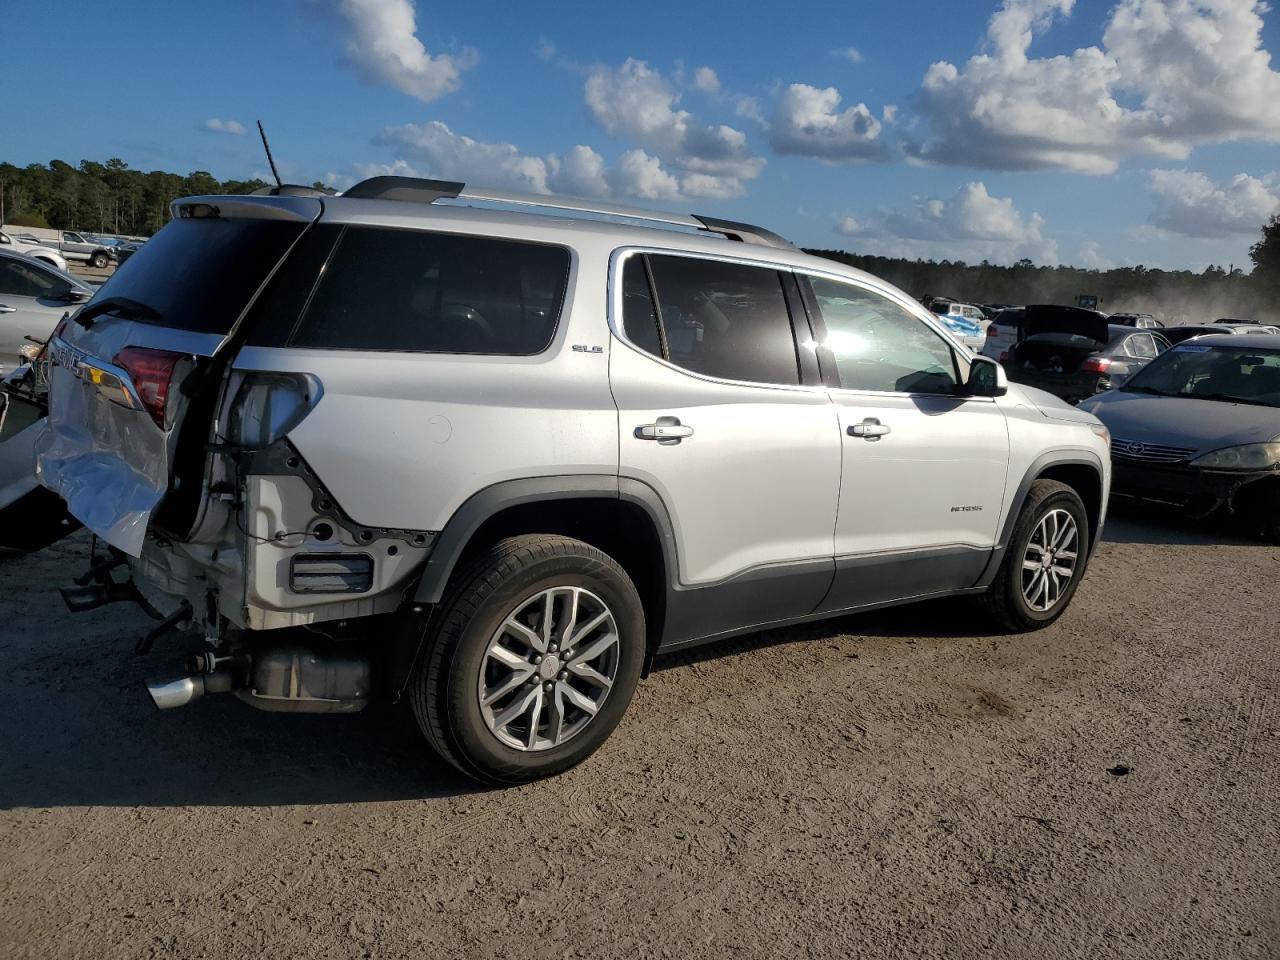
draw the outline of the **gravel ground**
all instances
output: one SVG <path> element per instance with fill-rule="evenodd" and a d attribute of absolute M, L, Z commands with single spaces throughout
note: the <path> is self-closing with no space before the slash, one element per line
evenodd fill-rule
<path fill-rule="evenodd" d="M 0 957 L 852 957 L 1280 957 L 1280 668 L 1275 649 L 1280 550 L 1143 513 L 1115 519 L 1073 607 L 1056 626 L 1027 637 L 979 636 L 965 606 L 936 603 L 755 636 L 668 660 L 642 685 L 627 719 L 598 756 L 560 779 L 506 791 L 479 791 L 422 755 L 389 715 L 313 718 L 261 714 L 227 697 L 157 716 L 138 683 L 146 673 L 165 675 L 169 651 L 142 663 L 126 654 L 147 620 L 124 605 L 72 618 L 53 590 L 81 569 L 82 537 L 33 556 L 0 559 Z"/>

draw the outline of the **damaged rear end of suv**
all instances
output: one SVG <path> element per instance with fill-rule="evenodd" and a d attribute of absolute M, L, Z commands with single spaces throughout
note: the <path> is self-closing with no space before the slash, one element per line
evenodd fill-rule
<path fill-rule="evenodd" d="M 326 713 L 359 710 L 369 699 L 372 672 L 367 651 L 351 654 L 339 635 L 346 620 L 395 612 L 401 597 L 389 592 L 424 555 L 427 534 L 360 528 L 341 512 L 286 439 L 324 396 L 321 380 L 304 370 L 259 370 L 252 367 L 251 332 L 279 320 L 286 274 L 318 268 L 307 242 L 323 209 L 318 196 L 194 198 L 175 202 L 172 222 L 106 284 L 94 300 L 58 326 L 50 343 L 50 414 L 36 451 L 38 477 L 108 547 L 77 586 L 62 590 L 69 608 L 82 612 L 116 600 L 135 600 L 161 623 L 138 644 L 142 651 L 175 627 L 207 638 L 208 652 L 192 659 L 190 674 L 175 681 L 148 685 L 157 707 L 178 707 L 206 693 L 233 692 L 260 709 Z"/>

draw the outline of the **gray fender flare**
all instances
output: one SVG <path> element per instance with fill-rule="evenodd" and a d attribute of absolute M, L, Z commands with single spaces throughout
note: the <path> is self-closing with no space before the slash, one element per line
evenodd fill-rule
<path fill-rule="evenodd" d="M 543 501 L 589 498 L 616 499 L 639 506 L 648 514 L 658 533 L 665 558 L 669 587 L 678 582 L 678 571 L 675 534 L 670 515 L 657 492 L 646 483 L 613 475 L 573 475 L 519 479 L 501 482 L 482 489 L 466 500 L 454 513 L 436 539 L 413 597 L 415 604 L 438 604 L 458 560 L 471 538 L 485 521 L 511 507 Z"/>
<path fill-rule="evenodd" d="M 986 567 L 975 586 L 986 587 L 992 583 L 1000 567 L 1019 516 L 1033 483 L 1047 469 L 1058 466 L 1084 466 L 1096 471 L 1100 487 L 1105 470 L 1096 455 L 1083 451 L 1064 454 L 1051 451 L 1040 456 L 1027 469 L 1012 498 L 996 546 Z M 1089 544 L 1090 559 L 1096 548 L 1100 535 Z M 1100 534 L 1104 517 L 1100 516 L 1098 530 Z"/>

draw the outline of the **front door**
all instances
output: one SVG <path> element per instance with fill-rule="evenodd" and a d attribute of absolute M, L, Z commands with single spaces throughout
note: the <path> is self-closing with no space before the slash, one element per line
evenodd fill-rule
<path fill-rule="evenodd" d="M 832 579 L 833 527 L 838 498 L 841 454 L 836 413 L 823 384 L 801 373 L 808 365 L 798 351 L 791 316 L 803 313 L 790 272 L 770 266 L 690 256 L 634 252 L 615 257 L 612 289 L 614 341 L 610 353 L 610 381 L 619 412 L 620 476 L 649 485 L 661 498 L 670 514 L 677 544 L 679 586 L 668 614 L 666 640 L 676 642 L 804 615 L 816 609 Z"/>
<path fill-rule="evenodd" d="M 834 538 L 837 574 L 823 610 L 838 610 L 971 587 L 984 569 L 996 542 L 1008 466 L 1009 439 L 1004 415 L 992 398 L 964 396 L 959 387 L 968 371 L 964 356 L 925 320 L 925 312 L 891 291 L 817 275 L 808 277 L 807 301 L 814 312 L 824 369 L 839 416 L 839 432 L 843 447 L 841 496 Z"/>

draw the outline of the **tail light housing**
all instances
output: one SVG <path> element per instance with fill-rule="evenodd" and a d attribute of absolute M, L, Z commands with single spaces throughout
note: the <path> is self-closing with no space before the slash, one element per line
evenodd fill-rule
<path fill-rule="evenodd" d="M 164 430 L 166 423 L 166 409 L 170 387 L 177 364 L 189 355 L 181 353 L 138 347 L 126 347 L 116 355 L 113 362 L 128 373 L 138 397 L 146 411 L 160 428 Z"/>
<path fill-rule="evenodd" d="M 1081 372 L 1101 374 L 1105 374 L 1109 372 L 1113 362 L 1110 358 L 1092 356 L 1085 359 L 1080 368 Z"/>
<path fill-rule="evenodd" d="M 317 404 L 323 395 L 323 387 L 317 376 L 301 373 L 251 372 L 246 375 L 235 396 L 229 417 L 228 438 L 232 444 L 247 449 L 265 448 L 295 429 Z"/>

